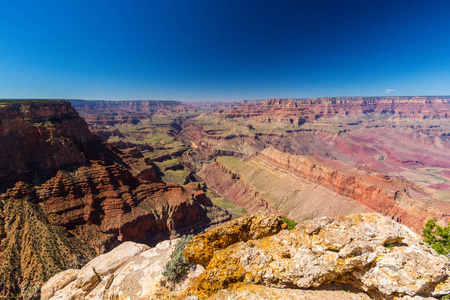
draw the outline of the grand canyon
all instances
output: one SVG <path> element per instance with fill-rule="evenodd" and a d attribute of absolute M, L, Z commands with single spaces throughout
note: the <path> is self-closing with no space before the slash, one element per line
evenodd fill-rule
<path fill-rule="evenodd" d="M 167 297 L 182 299 L 251 299 L 288 299 L 300 290 L 304 299 L 388 299 L 414 297 L 440 298 L 450 292 L 450 263 L 421 241 L 422 227 L 432 218 L 443 227 L 450 222 L 450 97 L 416 97 L 344 97 L 297 99 L 275 99 L 229 102 L 36 100 L 0 101 L 0 299 L 163 299 Z M 184 252 L 187 260 L 197 266 L 197 273 L 191 268 L 192 278 L 174 289 L 160 285 L 162 270 L 175 246 L 169 242 L 187 234 L 195 236 Z M 145 273 L 152 288 L 131 290 L 140 279 L 129 268 Z M 434 264 L 425 279 L 413 272 L 414 267 L 426 271 L 426 260 Z M 299 223 L 293 230 L 287 230 L 281 216 Z M 382 269 L 390 262 L 397 267 L 394 275 Z M 133 279 L 129 286 L 114 280 L 124 277 Z M 288 266 L 305 264 L 300 274 Z M 154 266 L 144 263 L 146 256 L 155 258 Z M 317 269 L 308 267 L 316 261 Z M 250 253 L 245 262 L 239 259 Z"/>

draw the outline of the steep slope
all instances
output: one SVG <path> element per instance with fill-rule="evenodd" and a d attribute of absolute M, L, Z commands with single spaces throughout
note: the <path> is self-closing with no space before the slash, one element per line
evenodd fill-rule
<path fill-rule="evenodd" d="M 218 157 L 215 163 L 205 166 L 199 174 L 209 186 L 228 197 L 232 201 L 254 212 L 260 208 L 268 209 L 259 203 L 267 202 L 268 206 L 285 213 L 290 217 L 297 220 L 308 219 L 319 216 L 337 216 L 355 212 L 376 211 L 412 228 L 418 232 L 428 219 L 436 219 L 446 222 L 450 221 L 450 204 L 434 200 L 426 190 L 412 183 L 399 178 L 392 178 L 362 165 L 354 167 L 340 162 L 311 157 L 297 156 L 271 149 L 266 149 L 248 161 L 241 161 L 234 158 Z"/>
<path fill-rule="evenodd" d="M 0 177 L 0 234 L 1 244 L 0 261 L 4 262 L 0 270 L 0 297 L 29 299 L 39 296 L 39 286 L 53 274 L 69 267 L 80 266 L 96 254 L 106 251 L 123 241 L 131 240 L 152 244 L 164 238 L 175 237 L 181 233 L 194 232 L 211 224 L 229 219 L 229 215 L 214 206 L 195 183 L 184 187 L 134 177 L 119 152 L 90 133 L 87 124 L 66 101 L 31 101 L 31 102 L 0 103 L 0 144 L 3 150 L 0 163 L 2 167 Z"/>

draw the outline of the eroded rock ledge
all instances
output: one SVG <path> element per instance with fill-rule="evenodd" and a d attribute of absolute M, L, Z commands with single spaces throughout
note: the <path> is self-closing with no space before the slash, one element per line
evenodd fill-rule
<path fill-rule="evenodd" d="M 303 222 L 291 231 L 286 230 L 279 216 L 266 214 L 256 214 L 237 219 L 195 237 L 185 249 L 184 253 L 188 260 L 207 267 L 197 266 L 197 274 L 189 273 L 196 278 L 199 271 L 204 271 L 196 280 L 188 281 L 191 286 L 166 294 L 162 293 L 159 283 L 164 265 L 169 258 L 172 247 L 168 240 L 153 248 L 129 242 L 123 244 L 112 251 L 93 260 L 80 270 L 69 270 L 56 275 L 43 286 L 43 299 L 64 299 L 72 297 L 79 299 L 161 299 L 162 294 L 174 299 L 328 299 L 434 299 L 450 293 L 450 261 L 437 253 L 422 241 L 421 237 L 402 225 L 376 214 L 362 214 L 333 218 L 321 218 Z"/>
<path fill-rule="evenodd" d="M 194 289 L 198 297 L 206 299 L 225 289 L 241 291 L 247 286 L 254 285 L 270 288 L 311 288 L 334 282 L 345 283 L 365 292 L 374 298 L 391 299 L 395 297 L 439 297 L 450 292 L 449 268 L 450 264 L 447 258 L 439 255 L 422 241 L 420 237 L 406 227 L 377 214 L 362 214 L 333 218 L 321 218 L 304 222 L 291 231 L 283 230 L 278 234 L 263 238 L 235 243 L 224 249 L 216 250 Z M 224 236 L 229 236 L 229 230 L 225 225 L 214 230 L 223 229 L 223 233 L 210 234 L 206 233 L 195 238 L 185 250 L 187 260 L 194 261 L 199 257 L 203 257 L 210 249 L 208 245 L 213 245 Z M 192 258 L 191 253 L 198 254 Z M 208 240 L 208 236 L 215 239 Z"/>

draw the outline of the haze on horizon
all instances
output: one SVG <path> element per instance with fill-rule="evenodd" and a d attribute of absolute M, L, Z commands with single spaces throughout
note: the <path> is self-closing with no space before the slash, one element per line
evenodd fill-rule
<path fill-rule="evenodd" d="M 439 0 L 429 2 L 419 1 L 302 0 L 296 1 L 241 0 L 219 1 L 186 0 L 174 1 L 32 1 L 1 1 L 0 6 L 0 98 L 138 99 L 209 100 L 231 100 L 288 97 L 296 98 L 340 96 L 450 95 L 450 2 Z"/>

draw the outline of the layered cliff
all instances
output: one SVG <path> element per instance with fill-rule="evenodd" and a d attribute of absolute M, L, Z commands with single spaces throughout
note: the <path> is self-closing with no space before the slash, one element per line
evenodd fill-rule
<path fill-rule="evenodd" d="M 63 166 L 86 163 L 86 145 L 96 139 L 91 134 L 86 123 L 77 113 L 69 103 L 63 101 L 49 102 L 43 101 L 31 102 L 0 103 L 0 176 L 3 184 L 9 177 L 13 181 L 28 175 L 33 177 L 32 173 L 43 173 L 47 170 L 54 170 Z"/>
<path fill-rule="evenodd" d="M 136 241 L 151 244 L 165 238 L 175 237 L 182 233 L 189 233 L 230 218 L 228 214 L 213 205 L 195 183 L 187 186 L 168 185 L 156 180 L 150 162 L 148 176 L 134 177 L 127 162 L 122 158 L 123 154 L 90 133 L 87 125 L 68 102 L 62 101 L 0 103 L 0 146 L 3 151 L 0 160 L 1 169 L 0 178 L 0 234 L 1 244 L 0 261 L 4 262 L 0 270 L 0 298 L 29 298 L 38 297 L 40 285 L 52 275 L 69 267 L 79 267 L 95 255 L 108 250 L 124 241 Z"/>
<path fill-rule="evenodd" d="M 297 156 L 271 149 L 266 149 L 247 161 L 243 161 L 229 157 L 219 157 L 215 163 L 205 166 L 199 174 L 211 188 L 215 189 L 237 204 L 243 206 L 248 210 L 253 212 L 259 210 L 275 209 L 286 214 L 293 219 L 301 220 L 319 216 L 337 216 L 351 213 L 376 211 L 412 228 L 418 232 L 428 219 L 436 219 L 446 222 L 450 221 L 450 207 L 448 203 L 433 200 L 430 193 L 425 189 L 400 178 L 393 178 L 378 172 L 364 165 L 352 166 L 340 162 L 311 157 Z M 263 202 L 269 203 L 267 208 L 259 204 Z"/>
<path fill-rule="evenodd" d="M 240 106 L 227 109 L 223 113 L 227 118 L 244 117 L 255 118 L 259 120 L 268 122 L 277 121 L 296 123 L 297 125 L 323 117 L 331 117 L 339 115 L 360 114 L 374 113 L 376 115 L 386 114 L 391 115 L 395 115 L 401 118 L 411 117 L 423 119 L 434 118 L 450 118 L 449 112 L 450 98 L 445 96 L 439 97 L 434 96 L 432 97 L 343 97 L 313 98 L 297 100 L 293 99 L 268 99 L 259 103 L 244 104 Z"/>

